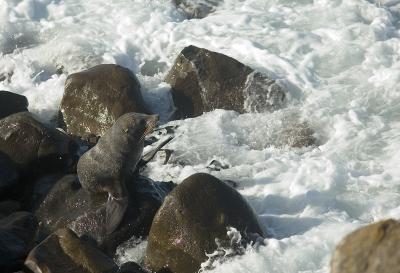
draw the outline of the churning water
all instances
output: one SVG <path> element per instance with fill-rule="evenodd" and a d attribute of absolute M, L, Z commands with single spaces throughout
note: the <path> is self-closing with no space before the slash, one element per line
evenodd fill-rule
<path fill-rule="evenodd" d="M 239 184 L 238 188 L 254 208 L 266 230 L 275 236 L 264 246 L 247 248 L 245 254 L 216 265 L 212 272 L 286 273 L 303 272 L 328 273 L 331 251 L 345 234 L 362 225 L 388 217 L 400 218 L 400 35 L 399 31 L 400 5 L 398 0 L 226 0 L 216 8 L 215 12 L 203 19 L 186 20 L 184 13 L 166 0 L 0 0 L 0 88 L 25 95 L 30 103 L 29 109 L 48 122 L 56 112 L 61 99 L 66 75 L 102 63 L 117 63 L 133 70 L 142 83 L 145 99 L 154 111 L 160 112 L 165 120 L 172 108 L 167 85 L 162 80 L 179 52 L 186 46 L 191 44 L 226 54 L 274 78 L 290 92 L 288 108 L 271 113 L 247 114 L 240 115 L 232 111 L 217 110 L 192 119 L 170 123 L 178 126 L 175 138 L 167 147 L 175 152 L 170 163 L 152 162 L 146 171 L 147 175 L 156 180 L 172 180 L 178 183 L 193 172 L 208 172 L 220 178 L 234 180 Z M 285 146 L 288 128 L 306 122 L 314 131 L 319 147 L 293 148 Z M 131 243 L 122 246 L 120 258 L 139 260 L 146 243 Z M 206 167 L 213 158 L 230 167 L 216 172 Z"/>

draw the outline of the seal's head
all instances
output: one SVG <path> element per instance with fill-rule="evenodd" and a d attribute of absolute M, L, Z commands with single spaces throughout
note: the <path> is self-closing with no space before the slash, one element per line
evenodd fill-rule
<path fill-rule="evenodd" d="M 126 113 L 119 118 L 115 123 L 119 126 L 114 126 L 119 132 L 119 133 L 127 135 L 130 140 L 139 143 L 144 141 L 145 136 L 151 133 L 155 127 L 159 119 L 159 115 L 149 115 L 137 113 Z"/>

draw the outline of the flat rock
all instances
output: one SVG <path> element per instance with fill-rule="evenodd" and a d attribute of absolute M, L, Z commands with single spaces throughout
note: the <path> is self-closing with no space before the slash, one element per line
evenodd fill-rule
<path fill-rule="evenodd" d="M 195 117 L 212 110 L 218 109 L 233 110 L 240 113 L 249 112 L 255 112 L 272 111 L 283 106 L 285 101 L 286 93 L 275 81 L 232 58 L 223 54 L 196 47 L 192 45 L 183 49 L 175 61 L 174 65 L 164 80 L 171 85 L 171 90 L 174 103 L 177 109 L 176 118 L 183 118 Z"/>
<path fill-rule="evenodd" d="M 106 130 L 110 128 L 121 115 L 129 112 L 148 113 L 147 109 L 142 96 L 140 84 L 137 78 L 129 69 L 113 64 L 102 64 L 80 72 L 69 75 L 65 84 L 65 89 L 60 108 L 62 122 L 68 133 L 83 137 L 90 135 L 102 136 Z"/>
<path fill-rule="evenodd" d="M 28 111 L 27 106 L 28 108 L 28 101 L 26 97 L 21 95 L 17 94 L 7 91 L 0 91 L 0 119 L 4 118 L 12 114 L 20 112 Z"/>
<path fill-rule="evenodd" d="M 33 245 L 37 228 L 37 222 L 35 218 L 31 213 L 25 212 L 16 212 L 0 220 L 0 269 L 4 272 L 15 271 L 22 268 L 24 259 Z"/>
<path fill-rule="evenodd" d="M 60 229 L 48 237 L 31 251 L 25 261 L 26 266 L 35 273 L 66 273 L 110 273 L 117 272 L 118 268 L 114 261 L 88 242 L 81 240 L 75 233 L 68 229 Z"/>
<path fill-rule="evenodd" d="M 331 273 L 398 273 L 400 269 L 400 253 L 399 249 L 400 239 L 400 222 L 393 220 L 384 220 L 386 221 L 377 222 L 359 229 L 351 233 L 344 238 L 337 247 L 333 254 L 331 262 Z"/>
<path fill-rule="evenodd" d="M 213 253 L 217 248 L 216 240 L 218 239 L 219 245 L 229 247 L 230 243 L 227 233 L 228 227 L 233 227 L 245 235 L 256 233 L 262 236 L 264 233 L 253 210 L 239 193 L 234 189 L 211 175 L 199 173 L 188 177 L 169 194 L 154 218 L 148 240 L 148 245 L 146 251 L 145 264 L 151 271 L 158 271 L 164 268 L 174 273 L 197 273 L 201 264 L 207 260 L 206 253 Z"/>
<path fill-rule="evenodd" d="M 22 112 L 8 116 L 0 121 L 0 152 L 5 154 L 16 164 L 18 168 L 24 171 L 30 171 L 34 173 L 39 173 L 42 171 L 56 172 L 67 168 L 72 164 L 73 158 L 78 147 L 74 141 L 66 134 L 56 129 L 41 123 L 29 112 Z"/>

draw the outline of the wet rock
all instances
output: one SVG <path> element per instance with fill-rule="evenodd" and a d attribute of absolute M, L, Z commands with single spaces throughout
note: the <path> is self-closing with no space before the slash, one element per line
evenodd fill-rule
<path fill-rule="evenodd" d="M 138 169 L 141 169 L 145 167 L 148 162 L 152 161 L 155 157 L 157 155 L 161 153 L 165 156 L 164 159 L 164 165 L 168 162 L 170 155 L 171 157 L 172 151 L 169 155 L 167 151 L 171 151 L 169 150 L 162 150 L 162 148 L 170 142 L 173 138 L 174 137 L 167 137 L 159 142 L 157 145 L 144 154 L 141 159 L 137 166 Z"/>
<path fill-rule="evenodd" d="M 284 147 L 286 146 L 296 148 L 306 147 L 310 146 L 317 145 L 317 140 L 315 136 L 314 137 L 315 132 L 308 123 L 304 122 L 300 123 L 289 124 L 279 133 L 281 137 L 276 140 L 275 146 L 280 147 Z"/>
<path fill-rule="evenodd" d="M 35 214 L 39 221 L 40 237 L 45 237 L 59 229 L 67 227 L 76 219 L 80 216 L 96 209 L 107 200 L 107 196 L 103 195 L 94 196 L 83 190 L 76 175 L 68 175 L 63 177 L 54 184 L 43 200 L 35 211 Z"/>
<path fill-rule="evenodd" d="M 221 171 L 221 169 L 227 169 L 231 167 L 227 164 L 214 159 L 215 160 L 213 160 L 208 164 L 207 168 L 214 171 Z"/>
<path fill-rule="evenodd" d="M 285 93 L 282 89 L 275 81 L 243 64 L 232 58 L 222 54 L 193 46 L 189 46 L 184 48 L 177 58 L 174 65 L 167 76 L 165 81 L 171 85 L 174 103 L 177 108 L 176 118 L 182 118 L 195 117 L 212 110 L 217 109 L 233 110 L 240 113 L 247 112 L 256 112 L 271 111 L 283 106 L 285 99 Z"/>
<path fill-rule="evenodd" d="M 174 0 L 175 5 L 183 10 L 186 14 L 188 18 L 188 19 L 197 18 L 195 19 L 200 19 L 205 17 L 211 13 L 215 11 L 216 6 L 220 3 L 224 1 L 220 0 Z"/>
<path fill-rule="evenodd" d="M 171 182 L 157 182 L 142 176 L 138 176 L 127 183 L 127 187 L 129 194 L 129 203 L 124 216 L 118 228 L 112 233 L 107 235 L 99 244 L 104 251 L 110 255 L 114 255 L 117 246 L 133 237 L 147 237 L 149 233 L 152 222 L 157 211 L 160 207 L 165 197 L 176 185 Z M 85 231 L 84 235 L 91 236 L 90 232 Z"/>
<path fill-rule="evenodd" d="M 11 70 L 10 72 L 6 72 L 0 73 L 0 82 L 5 82 L 10 83 L 11 79 L 12 75 L 13 77 L 13 73 Z"/>
<path fill-rule="evenodd" d="M 0 42 L 0 52 L 4 54 L 10 54 L 14 52 L 23 48 L 26 48 L 31 47 L 37 44 L 38 43 L 37 39 L 38 35 L 38 33 L 19 30 L 19 34 L 11 35 L 6 35 L 4 40 Z"/>
<path fill-rule="evenodd" d="M 31 213 L 25 212 L 16 212 L 0 220 L 0 267 L 3 271 L 2 272 L 16 271 L 22 268 L 24 259 L 33 245 L 37 226 L 36 218 Z"/>
<path fill-rule="evenodd" d="M 12 200 L 8 200 L 0 202 L 0 219 L 10 215 L 11 214 L 20 210 L 21 209 L 21 205 L 19 202 Z"/>
<path fill-rule="evenodd" d="M 100 248 L 108 254 L 113 255 L 118 245 L 127 240 L 133 236 L 139 237 L 148 235 L 152 221 L 156 212 L 161 205 L 166 194 L 170 192 L 175 184 L 163 182 L 158 183 L 140 176 L 128 182 L 127 187 L 129 194 L 129 203 L 124 216 L 120 224 L 116 230 L 110 234 L 102 233 L 98 226 L 77 224 L 75 221 L 81 216 L 97 212 L 107 200 L 108 196 L 105 194 L 93 194 L 86 191 L 82 188 L 76 175 L 68 175 L 59 180 L 52 188 L 35 213 L 39 219 L 40 231 L 40 237 L 46 236 L 59 228 L 70 227 L 80 236 L 84 236 L 96 241 Z"/>
<path fill-rule="evenodd" d="M 19 174 L 17 170 L 16 166 L 12 160 L 7 155 L 0 151 L 0 198 L 8 195 L 8 191 L 13 189 L 13 188 L 17 186 L 19 177 Z"/>
<path fill-rule="evenodd" d="M 148 113 L 140 89 L 140 83 L 132 72 L 126 68 L 117 65 L 109 64 L 104 64 L 96 66 L 84 71 L 69 75 L 66 81 L 64 95 L 61 104 L 61 115 L 66 128 L 68 132 L 74 135 L 85 137 L 91 134 L 98 136 L 103 135 L 107 129 L 109 129 L 120 116 L 129 112 Z"/>
<path fill-rule="evenodd" d="M 154 272 L 166 267 L 173 273 L 194 273 L 200 269 L 200 264 L 207 260 L 206 253 L 212 253 L 219 246 L 229 246 L 230 241 L 227 234 L 227 228 L 232 227 L 243 233 L 257 233 L 263 236 L 263 231 L 252 209 L 237 191 L 211 175 L 199 173 L 188 177 L 169 194 L 154 218 L 149 235 L 145 261 L 146 266 Z M 215 243 L 218 238 L 218 245 Z"/>
<path fill-rule="evenodd" d="M 28 111 L 27 106 L 28 108 L 28 101 L 26 97 L 21 95 L 6 91 L 0 91 L 0 119 L 4 118 L 12 114 L 20 112 Z"/>
<path fill-rule="evenodd" d="M 173 150 L 169 149 L 161 149 L 152 160 L 153 161 L 160 162 L 164 165 L 166 165 L 169 161 L 173 153 Z"/>
<path fill-rule="evenodd" d="M 152 77 L 157 74 L 167 69 L 167 64 L 164 62 L 160 62 L 159 60 L 153 59 L 155 60 L 146 60 L 141 67 L 141 69 L 140 70 L 142 75 L 144 75 Z"/>
<path fill-rule="evenodd" d="M 6 154 L 21 170 L 35 173 L 39 173 L 47 171 L 54 172 L 67 169 L 72 164 L 75 153 L 78 147 L 74 141 L 66 134 L 58 130 L 45 125 L 36 120 L 32 114 L 27 112 L 20 112 L 12 115 L 0 120 L 0 151 Z"/>
<path fill-rule="evenodd" d="M 53 174 L 45 175 L 41 177 L 34 181 L 28 196 L 25 199 L 27 205 L 30 209 L 30 211 L 36 211 L 40 206 L 47 196 L 48 194 L 56 183 L 65 176 L 65 174 L 57 173 L 58 174 Z"/>
<path fill-rule="evenodd" d="M 25 261 L 25 265 L 31 270 L 36 273 L 63 273 L 67 272 L 72 273 L 110 273 L 117 272 L 118 268 L 111 258 L 110 258 L 88 242 L 82 240 L 74 233 L 68 229 L 60 229 L 48 237 L 31 251 Z"/>
<path fill-rule="evenodd" d="M 400 238 L 400 222 L 393 220 L 387 220 L 375 223 L 359 229 L 346 236 L 339 244 L 334 252 L 331 262 L 331 272 L 334 273 L 395 273 L 399 272 L 400 264 L 400 254 L 399 250 Z"/>
<path fill-rule="evenodd" d="M 129 262 L 124 264 L 119 268 L 118 273 L 149 273 L 145 270 L 139 265 L 134 262 Z"/>

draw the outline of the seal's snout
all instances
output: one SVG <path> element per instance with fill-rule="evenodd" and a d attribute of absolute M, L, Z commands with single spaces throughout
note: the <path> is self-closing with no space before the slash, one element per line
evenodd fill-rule
<path fill-rule="evenodd" d="M 157 123 L 159 120 L 159 115 L 157 114 L 153 114 L 155 115 L 150 115 L 150 119 L 154 121 L 154 123 Z"/>
<path fill-rule="evenodd" d="M 159 115 L 155 114 L 156 115 L 149 115 L 147 122 L 147 127 L 151 130 L 153 130 L 156 126 L 159 120 Z"/>
<path fill-rule="evenodd" d="M 146 120 L 146 124 L 145 135 L 151 134 L 156 126 L 159 120 L 159 115 L 155 114 L 156 115 L 151 115 L 147 116 Z"/>

